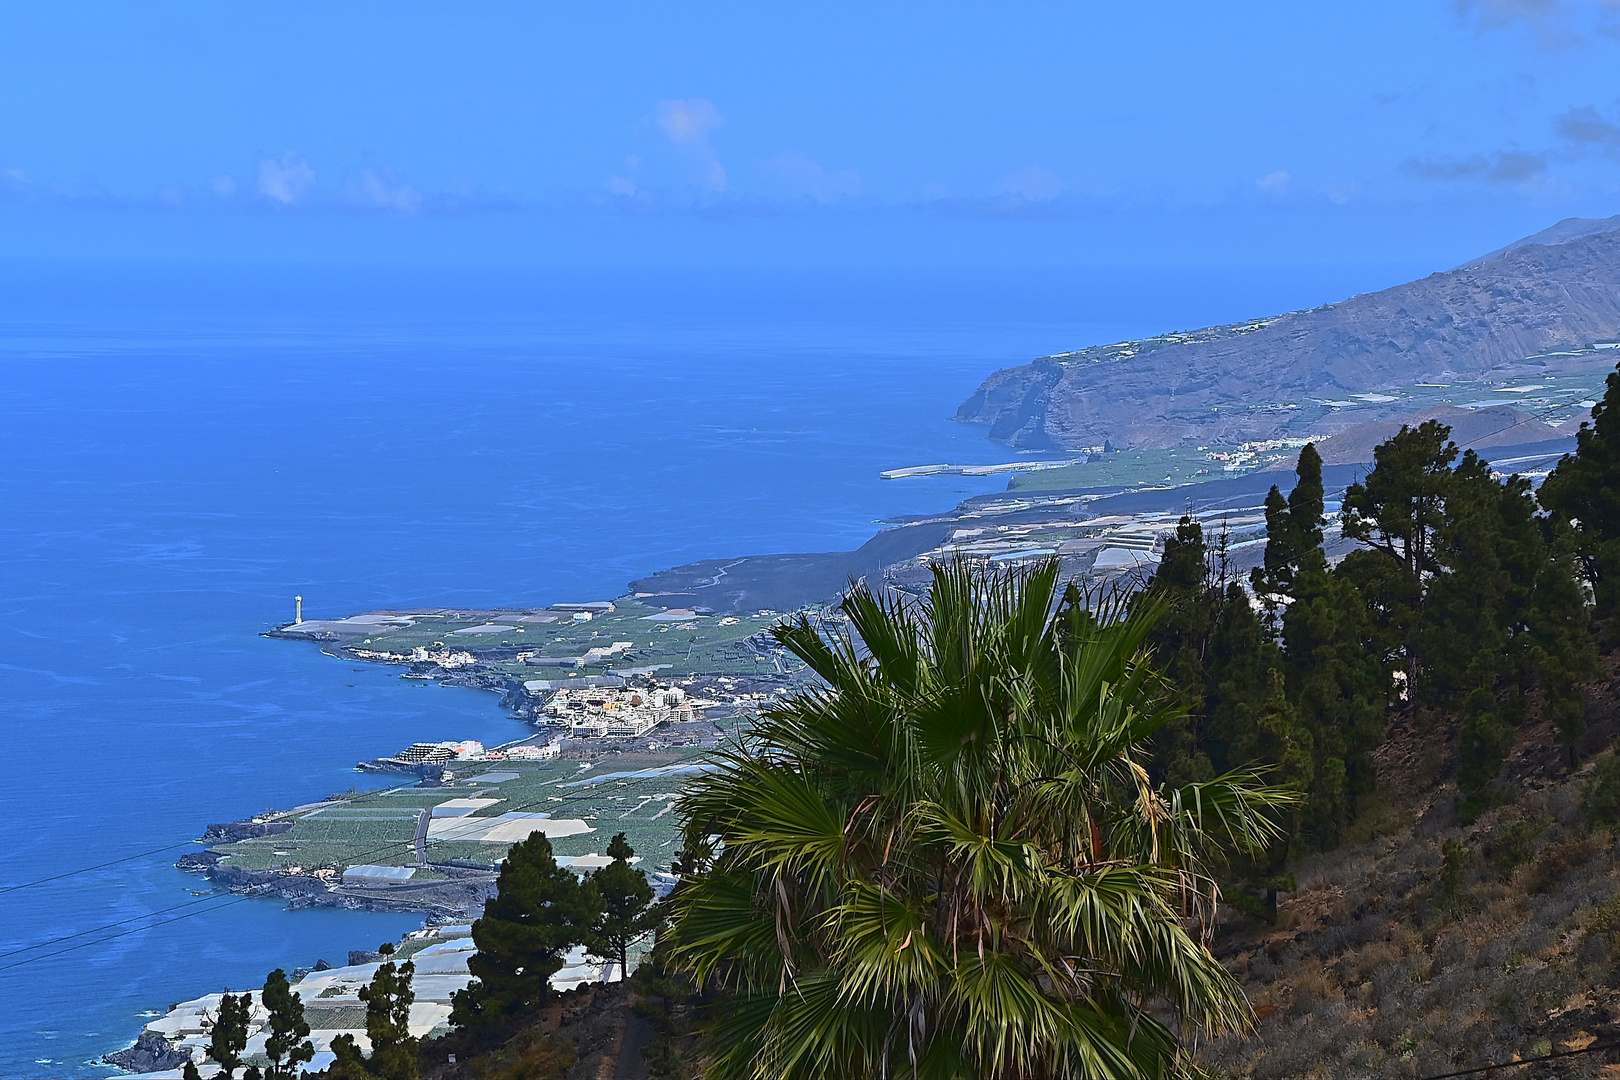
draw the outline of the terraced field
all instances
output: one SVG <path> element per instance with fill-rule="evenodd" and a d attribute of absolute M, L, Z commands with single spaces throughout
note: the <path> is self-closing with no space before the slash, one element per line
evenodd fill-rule
<path fill-rule="evenodd" d="M 642 869 L 666 871 L 679 846 L 673 802 L 683 782 L 704 766 L 696 752 L 658 754 L 610 754 L 597 761 L 493 762 L 473 764 L 449 786 L 393 788 L 331 800 L 264 819 L 291 823 L 291 831 L 213 847 L 226 863 L 246 870 L 333 871 L 359 865 L 418 867 L 415 839 L 420 814 L 441 807 L 434 823 L 475 823 L 516 814 L 545 814 L 544 818 L 511 819 L 523 833 L 566 821 L 581 821 L 584 829 L 551 838 L 560 860 L 603 852 L 614 833 L 623 832 L 643 858 Z M 454 861 L 490 866 L 499 864 L 511 842 L 430 837 L 426 840 L 427 868 L 417 867 L 411 883 L 445 879 L 442 869 Z M 468 799 L 484 802 L 467 813 L 443 803 Z M 492 783 L 479 779 L 484 774 L 506 777 Z"/>

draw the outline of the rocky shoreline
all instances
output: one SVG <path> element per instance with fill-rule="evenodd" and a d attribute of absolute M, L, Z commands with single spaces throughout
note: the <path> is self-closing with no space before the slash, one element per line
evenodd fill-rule
<path fill-rule="evenodd" d="M 150 1030 L 143 1030 L 132 1047 L 102 1056 L 102 1062 L 136 1074 L 158 1072 L 179 1069 L 192 1060 L 191 1054 L 180 1051 L 167 1037 Z"/>
<path fill-rule="evenodd" d="M 213 884 L 236 895 L 285 898 L 289 909 L 337 908 L 347 910 L 387 912 L 418 911 L 440 918 L 475 919 L 495 892 L 495 873 L 485 870 L 434 864 L 434 869 L 451 880 L 427 883 L 409 890 L 391 889 L 390 896 L 337 886 L 317 871 L 296 873 L 279 870 L 252 870 L 223 863 L 220 855 L 210 849 L 184 855 L 174 864 L 179 870 L 200 873 Z M 246 821 L 232 824 L 249 830 L 265 823 Z M 247 835 L 270 835 L 274 833 L 251 833 Z"/>

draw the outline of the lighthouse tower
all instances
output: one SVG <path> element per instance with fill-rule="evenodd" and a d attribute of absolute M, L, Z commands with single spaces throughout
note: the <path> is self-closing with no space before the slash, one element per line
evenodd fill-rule
<path fill-rule="evenodd" d="M 295 616 L 294 625 L 302 624 L 302 596 L 298 594 L 295 598 Z"/>

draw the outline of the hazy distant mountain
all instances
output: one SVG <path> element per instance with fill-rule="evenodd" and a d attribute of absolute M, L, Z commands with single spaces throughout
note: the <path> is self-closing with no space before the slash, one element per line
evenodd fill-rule
<path fill-rule="evenodd" d="M 1589 414 L 1584 412 L 1574 420 L 1558 428 L 1550 427 L 1537 418 L 1508 406 L 1485 407 L 1474 409 L 1441 406 L 1418 410 L 1394 419 L 1359 424 L 1340 431 L 1319 447 L 1324 464 L 1370 463 L 1374 460 L 1374 448 L 1396 434 L 1403 423 L 1415 425 L 1431 419 L 1438 420 L 1451 428 L 1451 438 L 1460 448 L 1480 451 L 1489 459 L 1495 456 L 1487 452 L 1502 447 L 1513 447 L 1570 438 Z M 1278 469 L 1292 470 L 1295 463 L 1291 454 Z"/>
<path fill-rule="evenodd" d="M 1060 354 L 994 373 L 956 413 L 959 421 L 991 424 L 990 438 L 1023 448 L 1075 448 L 1112 442 L 1116 447 L 1164 447 L 1196 443 L 1227 443 L 1330 431 L 1411 413 L 1416 405 L 1400 398 L 1340 411 L 1324 402 L 1432 382 L 1510 381 L 1557 373 L 1564 361 L 1537 354 L 1620 340 L 1620 216 L 1606 219 L 1571 219 L 1448 272 L 1310 310 Z M 1620 354 L 1604 352 L 1611 366 Z"/>

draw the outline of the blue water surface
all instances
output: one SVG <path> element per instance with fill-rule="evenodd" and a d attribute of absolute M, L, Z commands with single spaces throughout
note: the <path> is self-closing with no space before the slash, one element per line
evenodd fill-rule
<path fill-rule="evenodd" d="M 212 897 L 205 881 L 171 866 L 202 827 L 368 783 L 351 766 L 419 739 L 509 740 L 523 732 L 490 694 L 403 681 L 387 669 L 338 662 L 310 646 L 257 636 L 289 618 L 295 592 L 315 618 L 401 606 L 529 604 L 617 597 L 632 577 L 691 560 L 747 553 L 851 549 L 891 515 L 939 510 L 1005 481 L 948 477 L 882 482 L 879 470 L 922 463 L 1012 461 L 1017 455 L 947 417 L 992 369 L 1065 348 L 1302 307 L 1407 277 L 1403 268 L 1092 273 L 1037 271 L 702 271 L 574 272 L 34 264 L 0 266 L 0 719 L 10 753 L 0 804 L 0 1075 L 108 1075 L 95 1059 L 132 1041 L 146 1013 L 209 991 L 258 985 L 270 968 L 338 962 L 420 923 L 414 915 L 284 910 L 280 902 Z"/>

